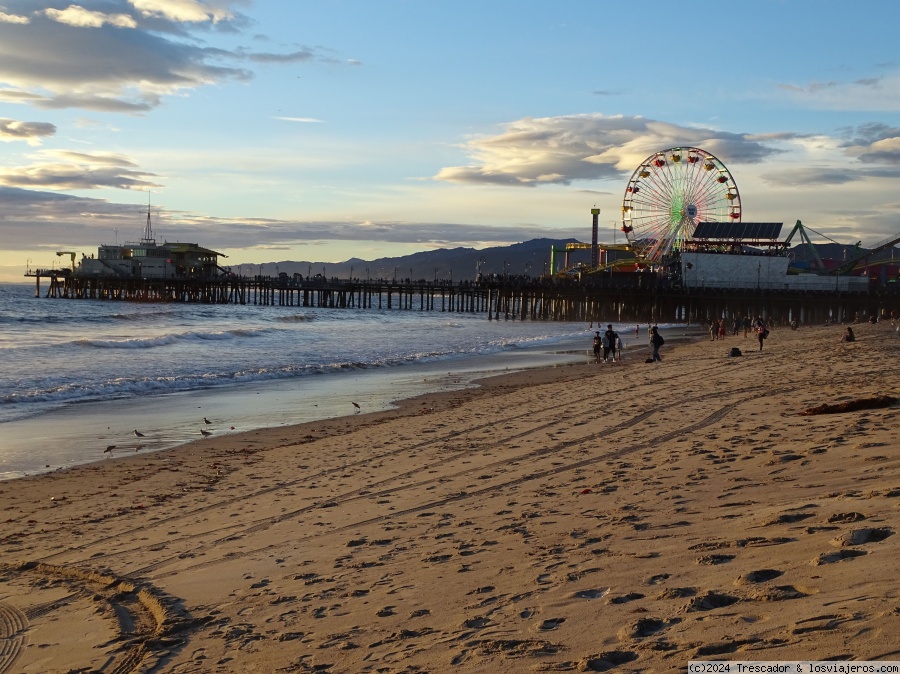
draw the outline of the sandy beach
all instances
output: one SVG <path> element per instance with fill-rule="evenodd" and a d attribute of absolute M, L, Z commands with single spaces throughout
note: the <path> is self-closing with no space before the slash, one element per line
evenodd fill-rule
<path fill-rule="evenodd" d="M 857 342 L 841 343 L 842 326 L 774 330 L 760 353 L 752 336 L 665 344 L 661 364 L 645 364 L 643 353 L 618 364 L 585 363 L 530 370 L 486 380 L 480 388 L 425 395 L 392 410 L 217 437 L 149 455 L 116 455 L 93 464 L 0 483 L 0 673 L 63 672 L 556 672 L 563 671 L 684 672 L 690 659 L 773 660 L 900 660 L 900 478 L 898 405 L 825 414 L 801 414 L 814 407 L 900 394 L 896 365 L 900 340 L 892 324 L 856 325 Z M 744 355 L 727 357 L 735 345 Z"/>

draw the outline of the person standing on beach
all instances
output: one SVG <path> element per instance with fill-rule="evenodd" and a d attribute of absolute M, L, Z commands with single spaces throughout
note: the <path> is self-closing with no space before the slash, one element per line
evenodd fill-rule
<path fill-rule="evenodd" d="M 652 361 L 657 362 L 662 360 L 659 354 L 659 349 L 665 342 L 664 338 L 659 334 L 657 326 L 653 326 L 651 329 L 651 333 L 650 344 L 652 348 Z"/>
<path fill-rule="evenodd" d="M 613 356 L 615 352 L 616 344 L 618 337 L 617 333 L 613 329 L 612 324 L 608 324 L 606 332 L 604 333 L 603 350 L 603 355 L 604 361 L 612 362 L 615 358 Z"/>
<path fill-rule="evenodd" d="M 751 322 L 749 316 L 745 316 L 742 323 L 744 331 L 744 337 L 747 338 L 751 326 Z"/>
<path fill-rule="evenodd" d="M 595 362 L 600 362 L 600 355 L 602 342 L 600 332 L 596 330 L 593 340 L 593 353 L 595 358 Z"/>
<path fill-rule="evenodd" d="M 769 333 L 768 329 L 764 321 L 763 322 L 761 318 L 757 318 L 757 336 L 759 344 L 759 351 L 763 351 L 763 344 Z"/>

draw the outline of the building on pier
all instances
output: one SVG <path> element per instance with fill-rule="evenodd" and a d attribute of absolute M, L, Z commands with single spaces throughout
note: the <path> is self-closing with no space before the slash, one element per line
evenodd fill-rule
<path fill-rule="evenodd" d="M 226 257 L 222 253 L 200 246 L 196 243 L 172 242 L 157 243 L 153 233 L 150 211 L 148 207 L 147 220 L 143 236 L 139 241 L 113 245 L 107 244 L 99 245 L 97 257 L 82 255 L 76 266 L 74 253 L 57 253 L 72 255 L 72 275 L 96 279 L 102 276 L 112 276 L 125 279 L 214 279 L 226 273 L 218 264 L 219 257 Z"/>

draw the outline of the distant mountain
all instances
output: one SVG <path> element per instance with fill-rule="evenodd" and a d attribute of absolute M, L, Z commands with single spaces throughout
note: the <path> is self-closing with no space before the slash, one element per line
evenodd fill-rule
<path fill-rule="evenodd" d="M 252 267 L 252 273 L 273 276 L 283 273 L 307 276 L 321 274 L 326 277 L 369 279 L 399 279 L 453 281 L 475 280 L 479 267 L 483 275 L 538 276 L 550 270 L 551 249 L 557 249 L 556 262 L 558 271 L 564 264 L 566 243 L 579 243 L 577 239 L 557 239 L 541 238 L 507 246 L 478 249 L 461 247 L 420 252 L 398 257 L 389 257 L 367 260 L 352 258 L 342 262 L 298 261 L 289 260 L 244 266 L 244 273 L 248 273 L 246 267 Z M 866 251 L 853 245 L 831 244 L 814 244 L 827 269 Z M 801 244 L 790 249 L 795 266 L 811 267 L 814 259 L 809 246 Z M 576 250 L 569 253 L 569 265 L 590 264 L 590 250 Z M 897 248 L 887 248 L 871 255 L 870 262 L 900 258 Z M 232 269 L 236 270 L 242 265 L 232 265 Z"/>
<path fill-rule="evenodd" d="M 537 276 L 549 271 L 552 247 L 558 249 L 556 267 L 562 267 L 566 243 L 576 243 L 577 239 L 552 239 L 542 238 L 506 246 L 478 249 L 462 247 L 421 252 L 399 257 L 388 257 L 371 260 L 352 258 L 343 262 L 283 261 L 252 265 L 254 274 L 274 276 L 280 273 L 310 275 L 321 274 L 328 278 L 355 278 L 414 279 L 449 281 L 474 280 L 480 266 L 483 275 L 526 275 Z M 590 263 L 590 250 L 579 250 L 570 252 L 569 264 Z M 232 265 L 232 269 L 237 270 L 240 265 Z"/>

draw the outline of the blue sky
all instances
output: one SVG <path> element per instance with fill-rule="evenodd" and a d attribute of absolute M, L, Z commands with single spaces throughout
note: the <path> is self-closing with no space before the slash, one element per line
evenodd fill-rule
<path fill-rule="evenodd" d="M 193 241 L 226 253 L 230 264 L 303 259 L 330 261 L 398 255 L 439 247 L 504 245 L 541 236 L 590 238 L 590 208 L 601 207 L 601 240 L 612 240 L 629 176 L 649 155 L 673 146 L 698 146 L 724 161 L 740 189 L 744 221 L 802 222 L 838 242 L 870 245 L 900 231 L 900 50 L 895 46 L 900 4 L 891 2 L 662 2 L 365 0 L 276 2 L 272 0 L 0 0 L 0 280 L 21 280 L 26 267 L 61 265 L 56 250 L 95 252 L 98 244 L 140 238 L 150 191 L 158 239 Z"/>

